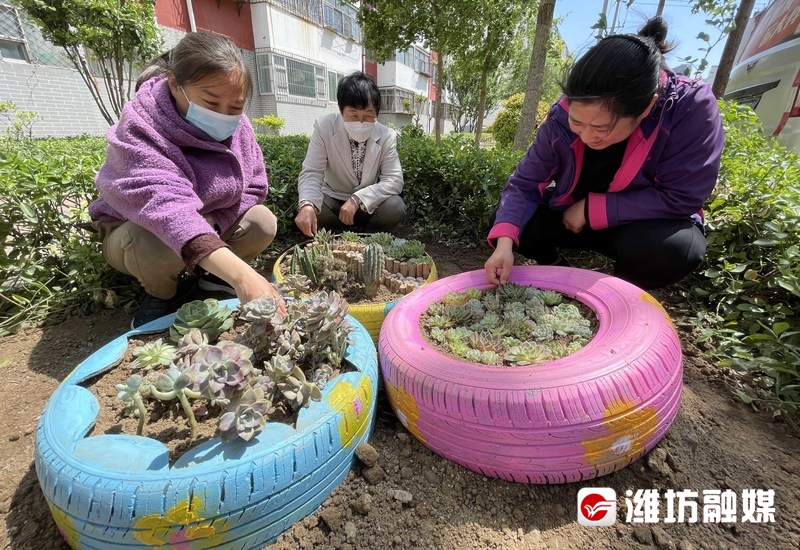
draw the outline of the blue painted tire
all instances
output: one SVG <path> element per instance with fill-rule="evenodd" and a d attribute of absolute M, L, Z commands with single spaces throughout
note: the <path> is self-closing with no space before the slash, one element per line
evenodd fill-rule
<path fill-rule="evenodd" d="M 202 443 L 169 466 L 167 448 L 156 440 L 136 435 L 102 434 L 86 437 L 100 409 L 93 393 L 77 384 L 117 365 L 128 347 L 128 337 L 166 329 L 174 318 L 174 313 L 121 335 L 87 358 L 58 386 L 42 413 L 36 433 L 35 466 L 39 482 L 58 528 L 70 546 L 75 549 L 168 548 L 191 550 L 207 548 L 230 549 L 262 548 L 297 521 L 314 512 L 346 476 L 353 463 L 355 447 L 369 437 L 373 423 L 378 376 L 376 349 L 367 330 L 350 315 L 348 320 L 354 328 L 346 357 L 358 369 L 332 379 L 323 390 L 323 399 L 300 411 L 295 428 L 279 423 L 271 423 L 249 442 L 221 443 L 218 437 Z M 233 307 L 239 302 L 235 299 L 222 302 Z"/>

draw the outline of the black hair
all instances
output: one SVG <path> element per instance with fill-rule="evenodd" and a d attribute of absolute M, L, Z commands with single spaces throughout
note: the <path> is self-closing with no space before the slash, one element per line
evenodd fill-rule
<path fill-rule="evenodd" d="M 380 113 L 381 101 L 380 92 L 373 78 L 361 71 L 357 71 L 348 75 L 341 79 L 337 87 L 337 102 L 341 113 L 347 107 L 352 107 L 358 109 L 365 109 L 371 104 L 375 109 L 376 115 Z"/>
<path fill-rule="evenodd" d="M 672 49 L 672 45 L 666 41 L 667 25 L 659 15 L 647 21 L 637 34 L 620 34 L 607 36 L 595 45 L 574 64 L 561 88 L 568 102 L 601 103 L 609 112 L 619 117 L 638 117 L 647 109 L 653 97 L 660 89 L 661 71 L 667 69 L 663 55 Z"/>
<path fill-rule="evenodd" d="M 195 82 L 216 73 L 232 73 L 240 75 L 247 95 L 251 94 L 252 78 L 246 66 L 240 49 L 230 40 L 223 36 L 207 32 L 192 32 L 186 34 L 174 48 L 154 59 L 143 70 L 136 83 L 136 91 L 146 80 L 171 72 L 179 85 Z"/>

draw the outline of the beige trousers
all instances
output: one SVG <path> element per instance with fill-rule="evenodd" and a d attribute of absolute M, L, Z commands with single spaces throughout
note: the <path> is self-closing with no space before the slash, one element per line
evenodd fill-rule
<path fill-rule="evenodd" d="M 102 253 L 109 265 L 120 272 L 136 277 L 147 293 L 158 298 L 169 299 L 176 295 L 178 277 L 186 266 L 182 259 L 177 255 L 155 235 L 129 221 L 107 223 L 95 222 L 94 226 L 98 231 L 102 240 Z M 241 217 L 220 237 L 238 257 L 247 262 L 253 260 L 270 245 L 277 233 L 277 219 L 267 207 L 259 204 L 251 208 Z"/>

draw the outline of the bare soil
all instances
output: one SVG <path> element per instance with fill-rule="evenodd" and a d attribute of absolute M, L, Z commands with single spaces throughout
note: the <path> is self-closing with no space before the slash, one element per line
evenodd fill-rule
<path fill-rule="evenodd" d="M 767 412 L 754 411 L 732 394 L 746 380 L 712 363 L 697 342 L 698 330 L 681 322 L 686 308 L 667 289 L 654 293 L 678 323 L 685 360 L 684 389 L 680 413 L 666 436 L 649 455 L 610 475 L 585 482 L 562 485 L 528 485 L 487 478 L 456 465 L 429 451 L 388 415 L 381 414 L 369 443 L 377 450 L 384 477 L 362 476 L 358 464 L 316 513 L 288 529 L 269 550 L 324 549 L 446 549 L 564 549 L 605 548 L 800 549 L 800 444 L 797 435 Z M 37 419 L 53 390 L 83 358 L 129 328 L 131 312 L 106 310 L 84 317 L 72 317 L 57 325 L 27 330 L 0 340 L 0 543 L 0 549 L 31 550 L 66 550 L 40 491 L 33 464 L 34 442 Z M 741 496 L 743 489 L 774 489 L 775 523 L 680 523 L 634 524 L 625 522 L 624 492 L 637 489 L 678 490 L 730 489 Z M 577 491 L 583 487 L 612 487 L 617 493 L 620 510 L 614 527 L 584 528 L 576 522 Z M 472 248 L 427 240 L 426 247 L 435 260 L 440 277 L 480 268 L 490 251 L 482 244 Z M 585 265 L 573 260 L 575 267 L 605 268 L 602 262 Z"/>

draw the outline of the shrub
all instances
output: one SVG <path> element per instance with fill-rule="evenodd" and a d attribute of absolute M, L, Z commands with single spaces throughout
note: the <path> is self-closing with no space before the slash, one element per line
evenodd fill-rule
<path fill-rule="evenodd" d="M 252 119 L 253 126 L 256 133 L 271 135 L 279 135 L 281 128 L 285 125 L 285 120 L 277 115 L 268 114 L 261 117 Z"/>
<path fill-rule="evenodd" d="M 726 135 L 719 182 L 706 210 L 708 241 L 705 270 L 694 279 L 696 294 L 702 297 L 708 309 L 700 315 L 708 327 L 705 337 L 715 341 L 720 362 L 753 373 L 763 386 L 773 391 L 781 401 L 778 412 L 795 410 L 800 400 L 800 333 L 796 329 L 800 324 L 800 173 L 797 155 L 788 152 L 771 137 L 764 137 L 760 123 L 752 109 L 730 102 L 720 102 Z"/>
<path fill-rule="evenodd" d="M 278 219 L 279 227 L 279 232 L 291 230 L 294 226 L 294 218 L 298 200 L 297 186 L 298 179 L 310 140 L 308 136 L 302 135 L 277 136 L 263 135 L 257 135 L 257 140 L 262 149 L 269 179 L 269 193 L 266 203 Z"/>
<path fill-rule="evenodd" d="M 498 147 L 511 148 L 515 138 L 521 116 L 525 95 L 524 93 L 517 93 L 502 101 L 501 104 L 503 108 L 498 114 L 494 121 L 487 130 L 493 134 L 495 143 Z M 537 118 L 536 129 L 544 120 L 551 106 L 545 102 L 540 102 L 537 111 Z"/>
<path fill-rule="evenodd" d="M 449 135 L 438 143 L 429 137 L 420 138 L 401 136 L 398 142 L 398 150 L 403 168 L 405 184 L 403 195 L 407 206 L 407 223 L 420 233 L 446 238 L 460 238 L 479 242 L 485 239 L 493 212 L 499 201 L 499 193 L 521 157 L 521 152 L 500 149 L 490 150 L 478 148 L 471 142 Z"/>
<path fill-rule="evenodd" d="M 26 325 L 37 325 L 53 314 L 74 307 L 86 309 L 119 305 L 118 297 L 113 291 L 119 279 L 101 257 L 99 240 L 79 225 L 89 223 L 88 204 L 95 198 L 94 175 L 105 154 L 105 139 L 92 137 L 65 139 L 26 140 L 22 142 L 3 141 L 0 156 L 0 240 L 4 245 L 0 250 L 0 336 Z"/>

